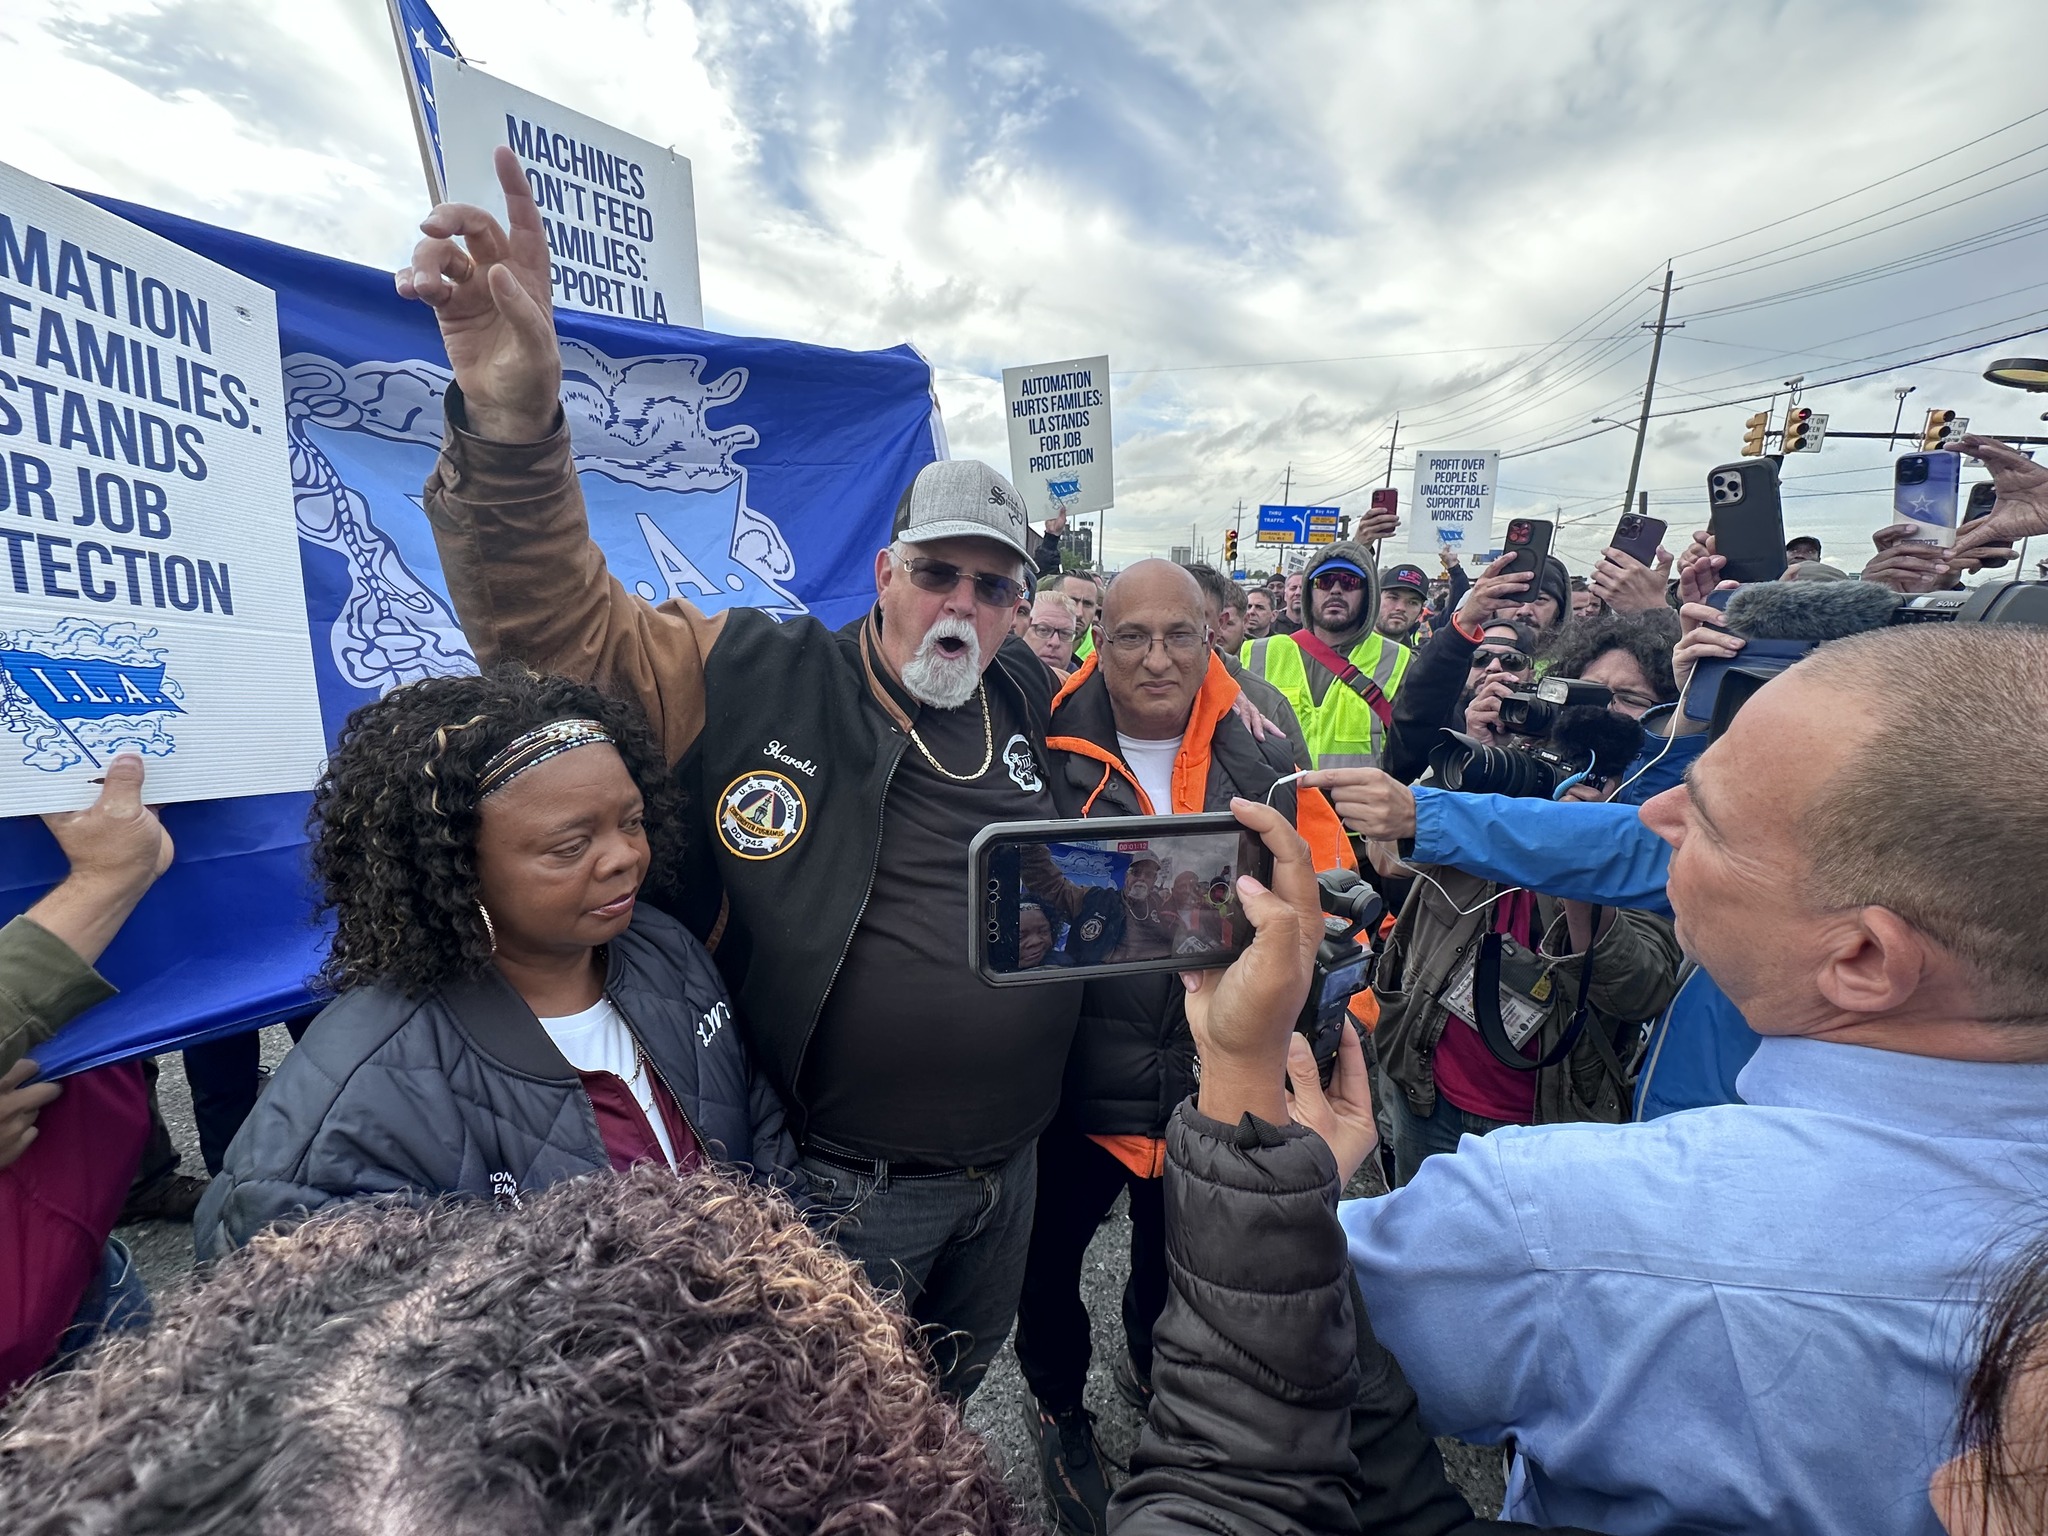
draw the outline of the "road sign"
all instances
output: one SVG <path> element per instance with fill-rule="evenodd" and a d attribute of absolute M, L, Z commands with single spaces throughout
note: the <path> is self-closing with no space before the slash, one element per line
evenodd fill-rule
<path fill-rule="evenodd" d="M 1340 512 L 1338 507 L 1312 507 L 1261 505 L 1258 510 L 1257 542 L 1264 544 L 1328 544 L 1337 542 Z"/>

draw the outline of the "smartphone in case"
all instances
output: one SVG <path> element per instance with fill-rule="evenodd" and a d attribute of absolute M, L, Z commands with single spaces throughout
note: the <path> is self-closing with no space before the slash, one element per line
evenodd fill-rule
<path fill-rule="evenodd" d="M 1960 484 L 1961 457 L 1955 452 L 1901 454 L 1894 464 L 1894 511 L 1898 526 L 1911 526 L 1910 540 L 1947 547 L 1955 542 Z"/>
<path fill-rule="evenodd" d="M 1982 481 L 1971 486 L 1965 505 L 1962 521 L 1963 526 L 1990 514 L 1996 506 L 1996 489 L 1991 481 Z M 1982 568 L 1989 569 L 2003 567 L 2009 563 L 2009 557 L 1997 556 L 1983 559 L 1981 563 Z"/>
<path fill-rule="evenodd" d="M 1228 965 L 1248 947 L 1254 934 L 1235 884 L 1240 873 L 1270 883 L 1273 858 L 1263 842 L 1228 813 L 996 823 L 976 834 L 968 850 L 972 888 L 978 894 L 970 917 L 970 956 L 982 979 L 996 986 L 1080 979 L 1093 976 L 1215 968 Z"/>
<path fill-rule="evenodd" d="M 1719 578 L 1744 583 L 1777 581 L 1787 566 L 1781 497 L 1776 467 L 1768 458 L 1730 462 L 1709 471 L 1710 530 L 1716 552 L 1726 560 Z"/>
<path fill-rule="evenodd" d="M 1521 518 L 1508 521 L 1503 540 L 1503 553 L 1515 557 L 1503 574 L 1526 573 L 1539 579 L 1552 544 L 1554 525 L 1546 520 Z M 1532 595 L 1537 589 L 1533 583 L 1528 590 Z"/>
<path fill-rule="evenodd" d="M 1667 530 L 1666 522 L 1640 513 L 1626 512 L 1621 515 L 1610 546 L 1627 554 L 1643 565 L 1654 565 L 1657 551 Z"/>

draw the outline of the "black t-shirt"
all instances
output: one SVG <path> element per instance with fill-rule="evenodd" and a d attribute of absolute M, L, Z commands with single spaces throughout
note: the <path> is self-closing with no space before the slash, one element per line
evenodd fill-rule
<path fill-rule="evenodd" d="M 997 1162 L 1034 1139 L 1054 1113 L 1082 996 L 1079 982 L 996 988 L 982 982 L 969 957 L 968 843 L 988 822 L 1050 818 L 1057 813 L 1024 727 L 999 688 L 985 687 L 993 746 L 987 769 L 972 783 L 955 782 L 934 770 L 914 741 L 906 746 L 887 793 L 878 862 L 869 901 L 821 1014 L 803 1067 L 800 1094 L 808 1107 L 807 1136 L 865 1156 L 957 1167 Z M 978 698 L 955 710 L 912 708 L 919 737 L 937 760 L 955 775 L 974 771 L 984 755 L 983 712 Z"/>

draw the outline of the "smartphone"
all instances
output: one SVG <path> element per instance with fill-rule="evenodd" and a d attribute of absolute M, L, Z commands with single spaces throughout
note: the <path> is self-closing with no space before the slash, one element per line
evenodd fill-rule
<path fill-rule="evenodd" d="M 1515 557 L 1503 574 L 1527 573 L 1539 579 L 1552 544 L 1554 525 L 1546 520 L 1515 518 L 1508 522 L 1503 542 L 1503 553 Z M 1527 591 L 1531 596 L 1537 591 L 1537 585 L 1533 582 Z"/>
<path fill-rule="evenodd" d="M 1247 948 L 1254 934 L 1235 885 L 1241 873 L 1269 882 L 1273 859 L 1262 841 L 1228 813 L 995 823 L 978 832 L 968 850 L 972 888 L 979 894 L 971 916 L 970 953 L 978 973 L 992 985 L 1013 985 L 1145 972 L 1225 967 Z"/>
<path fill-rule="evenodd" d="M 1716 552 L 1726 560 L 1719 578 L 1744 583 L 1777 581 L 1787 567 L 1781 498 L 1776 467 L 1769 459 L 1758 458 L 1718 465 L 1709 472 L 1710 529 Z"/>
<path fill-rule="evenodd" d="M 1955 452 L 1901 454 L 1895 462 L 1894 487 L 1894 509 L 1898 525 L 1911 525 L 1914 531 L 1908 536 L 1913 542 L 1926 542 L 1945 547 L 1955 542 L 1960 484 L 1961 457 Z"/>
<path fill-rule="evenodd" d="M 1982 481 L 1971 486 L 1967 499 L 1962 520 L 1963 526 L 1990 514 L 1996 503 L 1995 487 L 1991 481 Z M 2009 557 L 1999 556 L 1981 560 L 1981 566 L 1986 569 L 2003 567 L 2009 563 Z"/>
<path fill-rule="evenodd" d="M 1646 566 L 1655 564 L 1656 553 L 1667 530 L 1667 522 L 1635 512 L 1626 512 L 1621 515 L 1610 546 L 1627 554 Z"/>

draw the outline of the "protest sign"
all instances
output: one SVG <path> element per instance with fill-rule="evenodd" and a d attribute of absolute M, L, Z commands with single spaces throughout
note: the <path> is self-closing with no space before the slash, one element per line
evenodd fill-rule
<path fill-rule="evenodd" d="M 873 567 L 901 493 L 942 444 L 927 363 L 908 345 L 865 353 L 675 329 L 574 313 L 557 317 L 567 373 L 562 401 L 592 535 L 612 576 L 652 602 L 680 597 L 709 612 L 746 604 L 787 620 L 809 615 L 834 628 L 863 616 L 874 602 Z M 298 645 L 312 629 L 311 683 L 330 742 L 355 708 L 408 681 L 474 669 L 419 498 L 440 448 L 449 371 L 432 312 L 395 296 L 390 275 L 109 199 L 92 201 L 275 292 L 271 378 L 283 349 L 283 388 L 251 391 L 269 409 L 281 402 L 291 467 L 278 496 L 297 512 L 295 554 L 304 571 Z M 300 791 L 163 807 L 179 855 L 96 966 L 120 990 L 35 1052 L 51 1076 L 303 1014 L 318 1003 L 308 984 L 327 948 L 305 879 L 308 793 Z M 40 821 L 0 818 L 0 922 L 23 911 L 64 872 L 64 859 Z M 0 598 L 0 630 L 13 623 L 12 594 Z M 276 731 L 267 724 L 250 755 L 268 752 Z M 236 565 L 233 597 L 242 613 L 242 576 Z M 0 554 L 0 594 L 10 580 Z"/>
<path fill-rule="evenodd" d="M 481 206 L 502 216 L 503 197 L 493 166 L 494 150 L 506 144 L 517 153 L 539 209 L 550 249 L 555 307 L 655 323 L 697 327 L 703 324 L 691 164 L 680 155 L 497 79 L 459 59 L 434 52 L 428 56 L 434 88 L 439 157 L 448 200 Z"/>
<path fill-rule="evenodd" d="M 1411 522 L 1410 554 L 1427 557 L 1447 551 L 1464 555 L 1490 545 L 1498 459 L 1498 451 L 1423 451 L 1416 453 L 1414 510 Z"/>
<path fill-rule="evenodd" d="M 266 288 L 8 166 L 0 165 L 0 460 L 0 818 L 90 805 L 106 760 L 124 750 L 145 756 L 148 801 L 195 800 L 310 788 L 324 754 L 295 527 L 274 298 Z"/>
<path fill-rule="evenodd" d="M 1106 356 L 1004 370 L 1004 391 L 1013 483 L 1024 500 L 1032 521 L 1104 509 L 1114 504 L 1108 360 Z"/>

